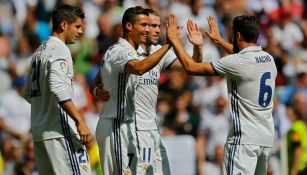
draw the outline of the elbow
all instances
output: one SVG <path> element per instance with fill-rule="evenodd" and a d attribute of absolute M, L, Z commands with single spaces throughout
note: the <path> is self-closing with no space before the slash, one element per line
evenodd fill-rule
<path fill-rule="evenodd" d="M 190 69 L 186 69 L 187 74 L 191 75 L 195 73 L 191 70 Z"/>
<path fill-rule="evenodd" d="M 191 67 L 191 64 L 186 64 L 185 69 L 186 73 L 190 75 L 194 74 L 194 70 L 192 65 Z"/>
<path fill-rule="evenodd" d="M 146 71 L 142 69 L 137 69 L 139 70 L 135 70 L 135 74 L 139 76 L 142 76 L 145 72 L 146 74 Z"/>
<path fill-rule="evenodd" d="M 146 67 L 141 65 L 136 65 L 135 64 L 133 73 L 136 75 L 141 76 L 148 71 Z"/>

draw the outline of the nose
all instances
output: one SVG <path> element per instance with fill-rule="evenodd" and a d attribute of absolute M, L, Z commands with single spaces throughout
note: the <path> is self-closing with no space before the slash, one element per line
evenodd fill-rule
<path fill-rule="evenodd" d="M 83 29 L 81 27 L 78 31 L 79 34 L 83 34 Z"/>
<path fill-rule="evenodd" d="M 161 31 L 159 27 L 158 26 L 157 30 L 158 35 Z"/>
<path fill-rule="evenodd" d="M 150 32 L 149 31 L 149 25 L 146 25 L 144 30 L 145 30 L 146 33 Z"/>

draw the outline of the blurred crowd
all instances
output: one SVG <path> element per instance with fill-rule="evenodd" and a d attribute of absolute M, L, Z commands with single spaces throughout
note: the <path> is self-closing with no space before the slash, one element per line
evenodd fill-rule
<path fill-rule="evenodd" d="M 162 25 L 160 44 L 165 43 L 165 31 L 164 20 L 167 15 L 174 13 L 177 17 L 178 23 L 184 27 L 182 33 L 182 41 L 188 54 L 192 54 L 194 47 L 187 41 L 185 22 L 190 19 L 197 23 L 203 33 L 204 40 L 203 51 L 204 55 L 203 62 L 208 62 L 218 59 L 226 54 L 224 50 L 212 44 L 205 34 L 205 30 L 210 30 L 207 21 L 207 16 L 212 16 L 217 20 L 222 36 L 231 42 L 232 38 L 231 30 L 233 17 L 242 14 L 249 14 L 259 16 L 261 31 L 258 43 L 274 57 L 278 72 L 274 102 L 273 116 L 275 124 L 275 140 L 268 173 L 272 175 L 279 175 L 295 173 L 294 169 L 300 171 L 307 168 L 307 52 L 307 0 L 301 0 L 162 0 L 31 0 L 0 0 L 0 138 L 1 155 L 0 160 L 0 174 L 6 175 L 37 174 L 33 152 L 33 144 L 31 139 L 30 118 L 30 106 L 22 97 L 25 80 L 25 75 L 29 68 L 31 56 L 41 42 L 51 35 L 50 20 L 51 13 L 55 6 L 64 3 L 74 5 L 81 5 L 86 15 L 84 22 L 84 35 L 76 44 L 69 46 L 73 57 L 75 73 L 75 93 L 74 102 L 83 115 L 94 136 L 99 113 L 103 102 L 96 99 L 88 93 L 88 85 L 93 79 L 98 71 L 103 56 L 108 47 L 115 43 L 121 35 L 121 18 L 126 8 L 138 5 L 154 9 L 161 15 Z M 231 118 L 229 112 L 226 82 L 224 77 L 192 77 L 183 72 L 173 71 L 166 71 L 161 74 L 157 109 L 161 134 L 165 140 L 182 135 L 189 136 L 194 142 L 193 149 L 195 153 L 193 174 L 206 175 L 220 175 L 223 161 L 223 146 L 226 140 Z M 101 174 L 97 146 L 94 141 L 87 145 L 94 174 Z"/>

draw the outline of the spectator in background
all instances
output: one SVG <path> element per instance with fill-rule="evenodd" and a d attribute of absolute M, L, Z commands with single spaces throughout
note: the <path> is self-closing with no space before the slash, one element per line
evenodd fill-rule
<path fill-rule="evenodd" d="M 202 118 L 204 119 L 208 118 L 207 117 L 208 112 L 210 117 L 212 114 L 216 113 L 216 104 L 218 103 L 212 103 L 215 102 L 218 98 L 222 97 L 225 99 L 229 98 L 228 97 L 226 79 L 222 77 L 213 76 L 209 77 L 201 77 L 206 80 L 206 84 L 205 87 L 201 87 L 194 91 L 193 92 L 193 99 L 192 104 L 195 106 L 199 107 Z"/>
<path fill-rule="evenodd" d="M 298 50 L 299 46 L 299 45 L 303 40 L 303 34 L 301 30 L 297 24 L 292 20 L 291 15 L 291 11 L 288 10 L 290 9 L 281 8 L 280 11 L 280 17 L 278 22 L 277 25 L 273 25 L 273 38 L 275 43 L 276 41 L 276 44 L 280 44 L 283 49 L 287 51 L 290 55 L 292 55 Z"/>
<path fill-rule="evenodd" d="M 98 54 L 96 57 L 100 59 L 103 57 L 105 51 L 112 45 L 118 41 L 113 41 L 112 38 L 112 32 L 114 24 L 113 23 L 107 14 L 103 13 L 101 13 L 98 18 L 97 21 L 97 23 L 99 31 L 98 35 L 95 40 Z M 100 63 L 99 61 L 98 64 Z"/>
<path fill-rule="evenodd" d="M 10 58 L 12 54 L 11 51 L 12 51 L 11 48 L 10 37 L 7 35 L 5 35 L 0 32 L 0 80 L 1 84 L 0 89 L 0 95 L 1 95 L 11 87 L 12 79 L 12 70 Z"/>
<path fill-rule="evenodd" d="M 25 77 L 18 77 L 13 83 L 15 89 L 12 89 L 0 96 L 0 117 L 2 122 L 2 128 L 6 133 L 12 137 L 16 137 L 18 139 L 24 140 L 28 135 L 30 130 L 31 112 L 30 104 L 22 97 L 23 93 L 24 93 Z"/>
<path fill-rule="evenodd" d="M 201 119 L 198 113 L 195 113 L 195 111 L 191 111 L 188 109 L 189 105 L 189 100 L 182 95 L 176 98 L 175 103 L 174 109 L 168 114 L 165 116 L 165 120 L 163 126 L 166 131 L 169 132 L 169 130 L 173 131 L 175 135 L 186 135 L 184 134 L 190 135 L 196 138 L 199 127 L 200 121 Z"/>
<path fill-rule="evenodd" d="M 306 97 L 307 95 L 307 73 L 305 72 L 301 72 L 296 75 L 296 80 L 295 84 L 293 84 L 286 86 L 281 95 L 280 98 L 281 103 L 285 104 L 286 106 L 290 106 L 292 102 L 294 95 L 298 92 L 302 92 Z"/>
<path fill-rule="evenodd" d="M 226 99 L 223 97 L 218 97 L 215 101 L 215 109 L 214 113 L 210 113 L 208 112 L 206 116 L 202 116 L 202 119 L 198 135 L 197 136 L 197 143 L 198 159 L 199 171 L 202 171 L 203 166 L 201 165 L 206 161 L 204 160 L 214 161 L 215 159 L 215 150 L 218 145 L 224 145 L 226 141 L 230 124 L 228 106 Z M 200 172 L 201 175 L 204 172 Z"/>
<path fill-rule="evenodd" d="M 294 96 L 292 106 L 292 112 L 293 124 L 290 130 L 287 135 L 287 139 L 288 159 L 288 165 L 289 175 L 306 175 L 307 171 L 307 129 L 306 122 L 305 122 L 307 118 L 307 104 L 306 97 L 304 94 L 300 93 L 296 93 Z"/>
<path fill-rule="evenodd" d="M 39 38 L 34 34 L 27 34 L 29 35 L 24 35 L 20 37 L 17 41 L 16 55 L 15 54 L 16 58 L 13 63 L 14 73 L 17 76 L 24 76 L 28 70 L 30 66 L 30 63 L 32 55 L 38 47 L 40 43 Z"/>
<path fill-rule="evenodd" d="M 216 145 L 214 151 L 214 160 L 210 161 L 203 162 L 201 168 L 203 169 L 204 175 L 220 175 L 222 174 L 223 158 L 224 160 L 223 154 L 224 156 L 224 149 L 223 145 Z"/>
<path fill-rule="evenodd" d="M 37 11 L 39 10 L 35 8 L 37 7 L 28 7 L 28 9 L 24 26 L 23 27 L 23 32 L 27 34 L 36 34 L 41 42 L 42 42 L 48 38 L 51 34 L 51 30 L 49 25 L 47 22 L 39 20 L 37 16 Z"/>

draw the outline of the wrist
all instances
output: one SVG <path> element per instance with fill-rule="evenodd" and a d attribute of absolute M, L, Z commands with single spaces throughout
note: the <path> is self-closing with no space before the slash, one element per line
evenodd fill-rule
<path fill-rule="evenodd" d="M 195 43 L 194 48 L 198 49 L 202 49 L 203 45 L 204 44 L 196 44 Z"/>
<path fill-rule="evenodd" d="M 93 90 L 93 94 L 96 98 L 97 96 L 97 91 L 98 87 L 96 85 Z"/>

